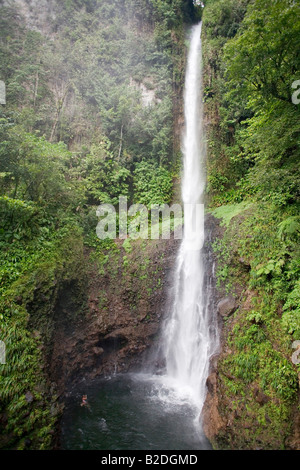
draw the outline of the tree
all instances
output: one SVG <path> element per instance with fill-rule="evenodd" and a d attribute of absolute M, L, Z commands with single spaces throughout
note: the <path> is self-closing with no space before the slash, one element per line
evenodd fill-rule
<path fill-rule="evenodd" d="M 239 34 L 225 45 L 225 59 L 227 63 L 227 75 L 237 87 L 237 92 L 249 94 L 257 101 L 257 108 L 272 97 L 291 104 L 291 86 L 293 81 L 299 78 L 300 68 L 300 3 L 289 0 L 279 0 L 275 2 L 270 0 L 255 0 L 249 7 L 241 28 Z M 252 107 L 254 102 L 252 98 Z"/>

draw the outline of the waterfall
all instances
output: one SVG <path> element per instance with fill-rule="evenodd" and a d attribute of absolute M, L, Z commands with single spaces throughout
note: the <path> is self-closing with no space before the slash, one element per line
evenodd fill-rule
<path fill-rule="evenodd" d="M 128 445 L 135 449 L 167 449 L 206 449 L 210 448 L 202 429 L 201 415 L 206 393 L 206 379 L 209 372 L 209 360 L 218 347 L 217 321 L 213 306 L 214 288 L 214 266 L 210 241 L 210 230 L 204 230 L 203 200 L 205 185 L 205 147 L 203 123 L 201 40 L 201 24 L 192 28 L 186 74 L 186 82 L 184 98 L 185 124 L 182 146 L 183 156 L 182 198 L 184 206 L 184 233 L 178 254 L 175 275 L 169 299 L 171 310 L 167 312 L 160 336 L 146 358 L 141 371 L 136 373 L 117 374 L 101 382 L 100 387 L 96 381 L 94 390 L 89 393 L 95 412 L 89 414 L 85 431 L 88 436 L 84 445 L 99 449 L 128 449 Z M 76 411 L 67 416 L 65 431 L 65 446 L 70 449 L 82 444 L 82 420 L 77 400 L 74 406 Z M 202 246 L 204 235 L 207 242 Z M 78 418 L 74 427 L 74 416 Z M 99 409 L 96 413 L 96 402 Z"/>
<path fill-rule="evenodd" d="M 177 264 L 174 285 L 174 294 L 172 310 L 164 328 L 164 335 L 166 366 L 166 376 L 171 380 L 173 385 L 179 392 L 188 393 L 201 411 L 205 399 L 206 383 L 209 365 L 209 360 L 216 346 L 216 335 L 210 302 L 209 289 L 205 271 L 205 254 L 203 253 L 201 228 L 204 224 L 204 211 L 198 211 L 198 221 L 195 225 L 195 208 L 199 207 L 203 208 L 203 196 L 205 185 L 204 163 L 205 155 L 205 147 L 203 122 L 202 74 L 201 28 L 201 23 L 192 28 L 188 56 L 185 83 L 184 101 L 185 127 L 182 145 L 183 159 L 182 197 L 184 207 L 184 233 L 177 259 Z"/>

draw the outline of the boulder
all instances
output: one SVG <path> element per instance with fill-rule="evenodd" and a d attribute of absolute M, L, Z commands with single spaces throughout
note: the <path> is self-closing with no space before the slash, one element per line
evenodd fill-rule
<path fill-rule="evenodd" d="M 207 388 L 209 393 L 211 394 L 215 393 L 217 385 L 217 378 L 216 373 L 212 373 L 207 377 L 206 384 Z"/>
<path fill-rule="evenodd" d="M 217 308 L 218 313 L 223 317 L 226 317 L 230 315 L 237 309 L 237 305 L 235 300 L 233 297 L 229 296 L 225 298 L 224 298 L 218 303 Z"/>
<path fill-rule="evenodd" d="M 31 403 L 34 399 L 34 398 L 31 392 L 29 391 L 27 391 L 25 395 L 25 400 L 26 398 L 27 403 Z"/>
<path fill-rule="evenodd" d="M 99 347 L 95 347 L 94 346 L 93 351 L 95 355 L 99 355 L 103 354 L 104 350 L 103 348 Z"/>

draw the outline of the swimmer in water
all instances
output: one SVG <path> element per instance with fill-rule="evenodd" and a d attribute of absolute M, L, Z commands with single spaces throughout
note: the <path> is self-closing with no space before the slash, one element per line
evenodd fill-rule
<path fill-rule="evenodd" d="M 82 401 L 81 406 L 84 406 L 88 404 L 87 401 L 87 395 L 83 395 L 82 397 Z"/>

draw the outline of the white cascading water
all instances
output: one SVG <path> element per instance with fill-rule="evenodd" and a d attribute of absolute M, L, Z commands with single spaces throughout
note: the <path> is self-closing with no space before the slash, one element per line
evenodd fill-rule
<path fill-rule="evenodd" d="M 185 127 L 183 142 L 184 171 L 182 182 L 182 196 L 185 212 L 183 237 L 178 255 L 174 291 L 173 309 L 165 327 L 165 339 L 166 375 L 179 394 L 188 395 L 201 411 L 205 399 L 209 360 L 216 346 L 215 337 L 215 332 L 212 322 L 204 279 L 205 271 L 205 265 L 201 240 L 203 234 L 199 230 L 204 224 L 204 211 L 199 213 L 202 218 L 198 223 L 195 233 L 195 210 L 186 210 L 190 208 L 203 207 L 203 196 L 205 185 L 204 163 L 205 153 L 205 146 L 203 124 L 201 27 L 201 23 L 192 28 L 187 64 L 184 99 Z"/>

